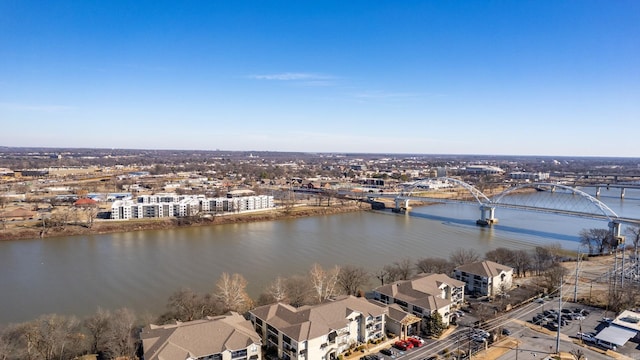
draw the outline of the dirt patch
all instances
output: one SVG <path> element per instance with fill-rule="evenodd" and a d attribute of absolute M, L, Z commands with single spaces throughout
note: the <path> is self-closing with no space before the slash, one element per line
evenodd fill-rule
<path fill-rule="evenodd" d="M 568 271 L 564 281 L 563 294 L 563 298 L 570 301 L 574 301 L 574 293 L 577 301 L 589 305 L 600 307 L 606 306 L 606 302 L 609 291 L 609 279 L 607 275 L 613 268 L 616 261 L 614 255 L 605 255 L 603 256 L 595 256 L 589 257 L 579 262 L 573 261 L 568 261 L 560 264 Z M 534 286 L 541 283 L 543 279 L 539 276 L 527 276 L 529 277 L 514 278 L 514 284 L 526 287 Z M 578 265 L 578 279 L 576 288 L 576 265 Z"/>

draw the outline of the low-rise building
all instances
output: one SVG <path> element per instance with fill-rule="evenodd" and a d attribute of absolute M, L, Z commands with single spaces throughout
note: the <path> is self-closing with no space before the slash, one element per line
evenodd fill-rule
<path fill-rule="evenodd" d="M 517 180 L 523 180 L 538 181 L 547 180 L 551 177 L 549 172 L 524 172 L 516 171 L 518 172 L 513 172 L 509 173 L 509 177 L 512 179 Z"/>
<path fill-rule="evenodd" d="M 232 312 L 230 315 L 211 317 L 205 319 L 158 326 L 150 325 L 144 328 L 141 335 L 145 360 L 261 360 L 261 340 L 249 321 L 239 314 Z"/>
<path fill-rule="evenodd" d="M 385 332 L 385 319 L 387 312 L 387 308 L 372 303 L 365 299 L 352 296 L 344 296 L 328 302 L 312 306 L 304 306 L 297 308 L 281 303 L 262 306 L 250 311 L 249 316 L 251 321 L 267 348 L 277 349 L 278 358 L 286 360 L 296 359 L 313 360 L 332 360 L 337 359 L 339 355 L 355 345 L 382 338 Z"/>
<path fill-rule="evenodd" d="M 464 283 L 458 280 L 451 278 L 444 274 L 420 274 L 413 279 L 407 280 L 397 281 L 393 283 L 381 286 L 373 290 L 373 298 L 385 304 L 398 304 L 405 311 L 422 319 L 422 325 L 425 326 L 428 320 L 435 312 L 439 313 L 445 326 L 449 324 L 451 315 L 451 310 L 460 306 L 464 301 Z M 408 332 L 417 331 L 417 329 L 409 329 Z"/>
<path fill-rule="evenodd" d="M 157 194 L 140 196 L 135 200 L 117 200 L 112 203 L 111 212 L 111 219 L 118 220 L 124 220 L 140 218 L 186 217 L 206 213 L 211 213 L 215 214 L 226 213 L 234 213 L 257 210 L 275 208 L 273 196 L 261 195 L 229 198 L 225 197 L 213 198 L 206 198 L 202 195 Z"/>
<path fill-rule="evenodd" d="M 487 260 L 459 266 L 454 270 L 454 277 L 466 284 L 466 289 L 467 293 L 493 297 L 510 289 L 512 285 L 513 271 L 511 267 Z"/>

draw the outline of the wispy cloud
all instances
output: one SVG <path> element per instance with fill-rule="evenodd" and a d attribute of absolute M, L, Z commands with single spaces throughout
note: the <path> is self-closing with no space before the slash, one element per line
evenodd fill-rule
<path fill-rule="evenodd" d="M 76 109 L 75 107 L 71 106 L 62 105 L 42 104 L 30 104 L 10 103 L 6 103 L 0 102 L 0 109 L 3 109 L 13 111 L 22 111 L 39 112 L 54 113 L 68 111 Z"/>
<path fill-rule="evenodd" d="M 414 98 L 422 96 L 422 94 L 416 93 L 394 93 L 379 91 L 369 91 L 353 94 L 354 97 L 360 99 L 383 99 L 404 98 Z"/>
<path fill-rule="evenodd" d="M 322 81 L 326 81 L 331 80 L 336 78 L 332 76 L 310 73 L 278 73 L 276 74 L 267 74 L 249 75 L 248 78 L 259 80 L 284 81 L 305 81 L 309 82 Z"/>

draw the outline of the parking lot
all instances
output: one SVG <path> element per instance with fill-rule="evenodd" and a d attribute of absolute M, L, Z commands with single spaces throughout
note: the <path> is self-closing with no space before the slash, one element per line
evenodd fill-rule
<path fill-rule="evenodd" d="M 566 323 L 560 326 L 560 332 L 565 342 L 561 345 L 561 351 L 567 351 L 577 346 L 587 346 L 597 350 L 606 351 L 605 347 L 597 345 L 595 341 L 590 338 L 609 325 L 608 319 L 614 318 L 615 314 L 611 312 L 598 308 L 590 307 L 575 303 L 567 302 L 562 302 L 562 310 L 558 311 L 559 304 L 557 300 L 552 300 L 537 304 L 531 304 L 535 309 L 528 318 L 521 318 L 529 323 L 532 330 L 537 330 L 538 333 L 547 335 L 547 337 L 552 338 L 557 334 L 557 327 L 553 324 L 557 324 L 557 314 L 560 314 L 560 319 L 564 314 Z M 640 359 L 640 345 L 637 339 L 632 339 L 622 347 L 618 347 L 615 351 L 632 359 Z M 519 326 L 507 325 L 507 328 L 512 328 L 514 330 L 514 336 L 518 336 L 518 332 L 523 335 L 523 330 L 518 331 Z M 571 315 L 576 314 L 575 310 L 584 310 L 577 312 L 583 316 Z M 587 334 L 581 339 L 577 334 Z M 545 336 L 537 335 L 539 339 Z M 562 348 L 563 344 L 566 348 Z"/>

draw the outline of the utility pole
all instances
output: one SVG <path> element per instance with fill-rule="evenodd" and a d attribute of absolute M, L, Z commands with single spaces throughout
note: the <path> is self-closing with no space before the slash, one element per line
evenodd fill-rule
<path fill-rule="evenodd" d="M 581 255 L 579 250 L 578 248 L 578 253 L 576 263 L 575 282 L 575 284 L 573 302 L 577 302 L 577 293 L 579 277 L 579 268 L 581 260 Z"/>
<path fill-rule="evenodd" d="M 557 325 L 556 346 L 556 354 L 560 354 L 559 348 L 560 344 L 560 332 L 562 315 L 562 294 L 563 278 L 561 275 L 561 279 L 559 289 L 558 313 L 557 321 Z"/>
<path fill-rule="evenodd" d="M 622 247 L 622 254 L 621 269 L 622 267 L 621 274 L 621 289 L 624 289 L 624 280 L 625 276 L 624 272 L 625 272 L 624 266 L 625 262 L 625 247 L 623 242 Z"/>

